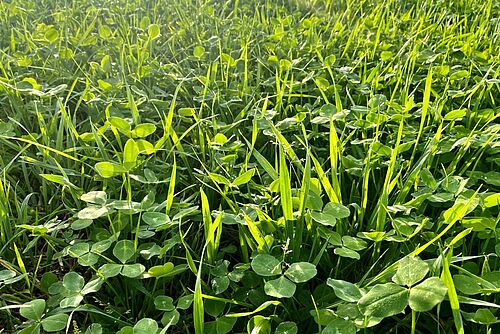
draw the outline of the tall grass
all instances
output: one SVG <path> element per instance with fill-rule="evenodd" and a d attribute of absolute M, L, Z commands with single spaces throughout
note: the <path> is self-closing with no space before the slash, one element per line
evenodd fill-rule
<path fill-rule="evenodd" d="M 365 333 L 494 333 L 498 322 L 499 256 L 498 236 L 500 177 L 498 166 L 500 74 L 500 5 L 492 0 L 425 1 L 421 0 L 209 1 L 30 1 L 0 2 L 0 331 L 29 333 L 66 331 L 92 333 L 166 332 L 205 333 L 291 333 L 302 332 Z"/>

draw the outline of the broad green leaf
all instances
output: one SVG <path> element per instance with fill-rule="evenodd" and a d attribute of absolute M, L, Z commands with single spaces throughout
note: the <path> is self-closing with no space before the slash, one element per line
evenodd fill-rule
<path fill-rule="evenodd" d="M 156 125 L 155 125 L 151 123 L 145 123 L 137 125 L 131 132 L 133 138 L 144 138 L 152 134 L 156 131 Z"/>
<path fill-rule="evenodd" d="M 148 35 L 151 40 L 153 40 L 159 37 L 160 35 L 160 27 L 156 24 L 150 24 L 148 28 Z"/>
<path fill-rule="evenodd" d="M 338 203 L 334 203 L 330 202 L 331 203 L 326 204 L 323 210 L 323 213 L 331 216 L 338 219 L 350 217 L 350 212 L 348 208 L 343 205 Z"/>
<path fill-rule="evenodd" d="M 193 54 L 196 58 L 201 59 L 203 56 L 205 52 L 205 49 L 201 46 L 196 46 L 194 49 Z"/>
<path fill-rule="evenodd" d="M 112 88 L 113 86 L 112 84 L 106 81 L 100 79 L 98 80 L 97 80 L 99 88 L 103 90 L 108 90 Z"/>
<path fill-rule="evenodd" d="M 23 329 L 16 333 L 19 334 L 39 334 L 40 332 L 40 325 L 39 323 L 35 323 Z"/>
<path fill-rule="evenodd" d="M 78 263 L 83 266 L 92 266 L 96 264 L 99 260 L 99 256 L 96 254 L 91 253 L 87 253 L 78 257 Z"/>
<path fill-rule="evenodd" d="M 305 282 L 311 279 L 316 276 L 317 270 L 315 265 L 307 262 L 298 262 L 294 263 L 286 270 L 285 275 L 287 278 L 296 283 L 300 283 Z"/>
<path fill-rule="evenodd" d="M 129 240 L 119 240 L 115 245 L 113 249 L 113 255 L 119 260 L 123 263 L 125 263 L 131 258 L 132 258 L 135 253 L 134 249 L 134 245 L 133 241 Z"/>
<path fill-rule="evenodd" d="M 496 288 L 500 288 L 500 271 L 493 271 L 489 272 L 485 272 L 482 276 L 482 279 L 486 280 L 488 283 L 492 285 L 492 289 L 494 287 Z M 483 281 L 483 286 L 486 287 L 485 285 L 486 282 Z"/>
<path fill-rule="evenodd" d="M 336 225 L 336 220 L 334 217 L 327 215 L 326 215 L 322 212 L 313 211 L 312 213 L 311 211 L 311 218 L 315 221 L 323 225 L 332 227 Z"/>
<path fill-rule="evenodd" d="M 0 281 L 4 281 L 10 279 L 14 277 L 16 277 L 16 272 L 11 270 L 0 270 Z M 54 273 L 48 272 L 42 276 L 42 286 L 43 284 L 43 280 L 48 278 L 47 277 L 49 274 L 51 283 L 54 279 L 53 278 Z M 57 281 L 57 280 L 58 279 L 54 280 Z"/>
<path fill-rule="evenodd" d="M 118 129 L 124 134 L 127 136 L 130 136 L 131 128 L 130 124 L 125 120 L 121 118 L 117 117 L 110 117 L 108 120 L 112 126 L 116 127 Z"/>
<path fill-rule="evenodd" d="M 495 207 L 500 205 L 500 193 L 496 193 L 488 196 L 485 198 L 484 199 L 484 206 L 487 208 Z"/>
<path fill-rule="evenodd" d="M 215 294 L 220 294 L 227 290 L 228 286 L 229 288 L 230 281 L 228 277 L 226 276 L 222 277 L 214 277 L 211 282 L 212 288 L 213 289 Z"/>
<path fill-rule="evenodd" d="M 63 279 L 63 285 L 68 291 L 75 292 L 80 292 L 84 286 L 85 282 L 84 278 L 82 276 L 75 272 L 70 272 L 66 274 L 65 275 Z"/>
<path fill-rule="evenodd" d="M 99 36 L 104 39 L 107 39 L 111 37 L 112 33 L 112 31 L 109 26 L 105 25 L 106 24 L 101 24 L 100 26 L 99 24 L 98 30 Z"/>
<path fill-rule="evenodd" d="M 174 268 L 174 266 L 172 262 L 168 262 L 162 265 L 159 265 L 151 267 L 148 271 L 148 274 L 154 277 L 160 277 L 168 274 L 171 273 Z"/>
<path fill-rule="evenodd" d="M 335 313 L 340 317 L 345 319 L 347 318 L 352 319 L 359 318 L 363 318 L 356 304 L 352 303 L 348 303 L 340 304 L 337 308 L 337 309 Z"/>
<path fill-rule="evenodd" d="M 226 334 L 231 332 L 237 320 L 236 318 L 232 318 L 223 316 L 216 319 L 215 323 L 217 334 Z"/>
<path fill-rule="evenodd" d="M 92 220 L 97 219 L 105 215 L 109 212 L 109 208 L 105 207 L 90 206 L 83 209 L 78 212 L 77 217 L 82 220 Z"/>
<path fill-rule="evenodd" d="M 124 326 L 126 327 L 122 327 L 116 334 L 134 334 L 133 328 L 130 326 Z"/>
<path fill-rule="evenodd" d="M 372 150 L 373 152 L 383 156 L 390 157 L 392 154 L 392 150 L 390 147 L 383 144 L 379 142 L 374 142 L 372 146 Z"/>
<path fill-rule="evenodd" d="M 267 254 L 259 254 L 254 257 L 251 263 L 252 268 L 255 273 L 261 276 L 271 276 L 280 275 L 282 271 L 281 270 L 281 262 L 271 255 Z"/>
<path fill-rule="evenodd" d="M 285 322 L 281 322 L 277 327 L 275 331 L 275 334 L 297 334 L 298 332 L 298 328 L 295 322 L 287 321 L 283 321 Z"/>
<path fill-rule="evenodd" d="M 310 313 L 317 324 L 321 326 L 325 326 L 329 324 L 331 321 L 337 318 L 337 316 L 333 310 L 327 309 L 314 309 L 310 311 Z"/>
<path fill-rule="evenodd" d="M 342 239 L 343 246 L 355 251 L 359 251 L 365 249 L 367 246 L 367 242 L 359 238 L 354 237 L 350 236 L 343 236 Z"/>
<path fill-rule="evenodd" d="M 175 307 L 173 304 L 173 300 L 172 298 L 168 296 L 161 295 L 154 298 L 154 304 L 157 310 L 166 311 L 171 311 L 175 309 Z"/>
<path fill-rule="evenodd" d="M 452 121 L 465 117 L 467 113 L 467 111 L 464 107 L 463 109 L 459 109 L 453 110 L 449 112 L 444 116 L 444 120 L 447 121 Z"/>
<path fill-rule="evenodd" d="M 224 310 L 225 306 L 225 302 L 218 300 L 210 299 L 208 299 L 204 301 L 204 307 L 205 313 L 215 318 L 221 316 Z"/>
<path fill-rule="evenodd" d="M 452 193 L 448 193 L 444 192 L 442 193 L 438 193 L 431 195 L 428 199 L 430 202 L 441 203 L 449 202 L 453 200 L 454 198 L 454 194 Z"/>
<path fill-rule="evenodd" d="M 105 239 L 101 241 L 99 241 L 92 245 L 91 251 L 98 254 L 103 252 L 107 251 L 112 244 L 113 244 L 114 240 L 110 238 L 111 239 Z"/>
<path fill-rule="evenodd" d="M 50 28 L 49 30 L 45 32 L 44 37 L 46 40 L 52 43 L 55 43 L 57 40 L 59 36 L 59 35 L 58 31 L 53 28 Z"/>
<path fill-rule="evenodd" d="M 111 263 L 110 264 L 106 264 L 102 265 L 99 269 L 99 272 L 106 278 L 110 278 L 116 276 L 121 273 L 122 267 L 124 265 Z"/>
<path fill-rule="evenodd" d="M 136 140 L 137 145 L 140 154 L 144 154 L 149 155 L 155 153 L 156 151 L 152 143 L 151 143 L 146 140 L 142 139 L 137 139 L 139 140 Z"/>
<path fill-rule="evenodd" d="M 145 212 L 142 216 L 142 220 L 152 228 L 157 228 L 164 225 L 171 224 L 171 220 L 170 219 L 165 213 L 159 212 Z"/>
<path fill-rule="evenodd" d="M 113 200 L 107 204 L 107 207 L 119 210 L 121 210 L 125 211 L 125 213 L 129 214 L 133 214 L 141 211 L 142 207 L 142 204 L 138 202 L 131 201 L 125 200 Z"/>
<path fill-rule="evenodd" d="M 433 307 L 442 302 L 447 292 L 447 289 L 445 285 L 439 278 L 435 277 L 431 277 L 414 287 L 410 289 L 409 302 L 410 307 L 415 311 L 419 312 L 423 312 L 430 311 Z"/>
<path fill-rule="evenodd" d="M 100 175 L 105 178 L 108 178 L 120 175 L 128 171 L 121 165 L 113 162 L 100 162 L 95 165 L 95 168 Z"/>
<path fill-rule="evenodd" d="M 82 242 L 80 242 L 73 245 L 68 248 L 68 252 L 71 256 L 76 257 L 78 257 L 90 251 L 90 246 L 88 243 Z"/>
<path fill-rule="evenodd" d="M 247 332 L 250 334 L 271 334 L 271 323 L 269 318 L 258 315 L 256 315 L 250 319 L 247 324 Z"/>
<path fill-rule="evenodd" d="M 486 325 L 490 325 L 494 324 L 498 322 L 498 318 L 496 318 L 490 310 L 486 308 L 480 308 L 474 313 L 465 313 L 464 311 L 464 318 L 470 321 L 481 324 Z"/>
<path fill-rule="evenodd" d="M 89 226 L 93 223 L 93 220 L 89 219 L 78 219 L 71 223 L 71 229 L 75 230 L 80 230 L 84 229 Z"/>
<path fill-rule="evenodd" d="M 464 218 L 462 221 L 462 225 L 467 228 L 471 228 L 474 231 L 484 231 L 488 229 L 495 230 L 497 224 L 496 219 L 491 218 L 487 217 L 473 217 L 469 218 Z"/>
<path fill-rule="evenodd" d="M 320 195 L 319 195 L 315 192 L 309 189 L 306 200 L 306 205 L 305 203 L 306 208 L 313 210 L 313 212 L 321 211 L 323 207 L 323 204 Z"/>
<path fill-rule="evenodd" d="M 500 186 L 500 172 L 493 171 L 489 171 L 482 176 L 482 180 L 483 180 L 487 183 L 496 186 Z"/>
<path fill-rule="evenodd" d="M 85 202 L 99 205 L 103 205 L 105 204 L 107 200 L 107 196 L 106 192 L 102 191 L 92 191 L 81 195 L 80 199 Z"/>
<path fill-rule="evenodd" d="M 164 328 L 168 328 L 171 326 L 175 326 L 178 322 L 180 318 L 180 314 L 176 309 L 172 309 L 174 310 L 164 312 L 164 313 L 161 320 L 162 325 L 166 327 Z"/>
<path fill-rule="evenodd" d="M 341 299 L 348 302 L 353 303 L 357 302 L 362 298 L 362 293 L 358 286 L 352 283 L 341 280 L 337 280 L 329 278 L 327 281 L 327 285 L 333 288 L 336 296 Z"/>
<path fill-rule="evenodd" d="M 20 313 L 23 317 L 31 320 L 38 321 L 40 320 L 45 310 L 46 305 L 45 300 L 41 299 L 34 299 L 34 300 L 24 303 L 20 309 Z"/>
<path fill-rule="evenodd" d="M 104 282 L 100 277 L 93 279 L 86 283 L 81 292 L 84 295 L 91 293 L 93 293 L 99 291 Z"/>
<path fill-rule="evenodd" d="M 145 266 L 139 263 L 135 263 L 133 264 L 124 264 L 121 270 L 121 274 L 124 276 L 131 278 L 135 278 L 141 275 L 145 270 Z"/>
<path fill-rule="evenodd" d="M 228 142 L 228 138 L 222 133 L 217 133 L 210 142 L 215 143 L 221 146 Z"/>
<path fill-rule="evenodd" d="M 432 174 L 429 170 L 428 168 L 422 168 L 421 172 L 420 170 L 420 175 L 422 179 L 422 180 L 425 184 L 426 185 L 432 189 L 436 187 L 437 186 L 437 182 Z"/>
<path fill-rule="evenodd" d="M 101 324 L 97 323 L 93 323 L 93 324 L 89 326 L 86 330 L 84 334 L 102 334 L 102 328 Z"/>
<path fill-rule="evenodd" d="M 465 78 L 469 76 L 471 74 L 466 70 L 458 70 L 450 74 L 449 78 L 451 79 L 449 80 L 457 80 Z"/>
<path fill-rule="evenodd" d="M 481 281 L 472 277 L 464 275 L 454 275 L 453 278 L 454 284 L 456 289 L 462 293 L 466 295 L 472 295 L 481 293 L 482 291 Z"/>
<path fill-rule="evenodd" d="M 184 310 L 188 309 L 191 305 L 192 304 L 194 295 L 192 294 L 188 294 L 190 295 L 186 295 L 179 298 L 177 302 L 177 308 L 180 309 Z"/>
<path fill-rule="evenodd" d="M 392 55 L 394 54 L 390 51 L 385 50 L 387 51 L 382 51 L 380 55 L 381 59 L 384 61 L 388 61 L 392 60 L 394 55 Z"/>
<path fill-rule="evenodd" d="M 360 259 L 360 254 L 355 251 L 345 247 L 341 247 L 339 248 L 335 248 L 334 253 L 342 257 L 350 258 L 358 260 Z"/>
<path fill-rule="evenodd" d="M 278 298 L 291 298 L 294 294 L 296 289 L 296 285 L 292 282 L 283 276 L 279 277 L 279 278 L 272 280 L 266 282 L 264 286 L 264 290 L 267 295 Z"/>
<path fill-rule="evenodd" d="M 395 275 L 393 276 L 392 281 L 400 285 L 405 285 L 411 287 L 416 283 L 422 280 L 427 274 L 429 270 L 428 264 L 424 261 L 417 257 L 413 257 L 407 256 L 399 262 L 397 271 Z"/>
<path fill-rule="evenodd" d="M 241 185 L 245 184 L 249 182 L 253 176 L 255 172 L 255 169 L 250 169 L 252 170 L 249 170 L 244 173 L 236 178 L 231 184 L 233 186 L 237 187 Z"/>
<path fill-rule="evenodd" d="M 83 299 L 83 295 L 82 295 L 79 293 L 77 293 L 61 300 L 60 305 L 61 308 L 76 307 L 81 303 Z"/>
<path fill-rule="evenodd" d="M 158 325 L 156 321 L 152 319 L 148 318 L 143 318 L 137 322 L 133 328 L 133 334 L 149 334 L 156 333 L 158 329 Z"/>
<path fill-rule="evenodd" d="M 137 143 L 132 139 L 128 139 L 124 147 L 123 156 L 123 166 L 127 172 L 134 168 L 137 164 L 137 160 L 139 153 L 139 149 Z"/>
<path fill-rule="evenodd" d="M 216 183 L 218 183 L 226 185 L 230 185 L 231 183 L 227 178 L 222 175 L 214 173 L 208 172 L 209 177 Z"/>
<path fill-rule="evenodd" d="M 327 326 L 325 327 L 321 333 L 322 334 L 356 334 L 357 331 L 356 326 L 353 321 L 349 320 L 346 320 L 339 317 L 336 317 L 336 318 L 329 322 Z"/>
<path fill-rule="evenodd" d="M 383 318 L 403 312 L 408 304 L 409 292 L 407 289 L 393 283 L 387 283 L 385 284 L 380 284 L 376 285 L 365 295 L 358 301 L 358 306 L 360 310 L 365 316 L 369 316 Z"/>
<path fill-rule="evenodd" d="M 62 331 L 66 326 L 68 322 L 69 316 L 64 313 L 60 313 L 44 318 L 41 323 L 43 328 L 46 332 L 53 332 Z"/>
<path fill-rule="evenodd" d="M 349 209 L 341 204 L 335 203 L 329 202 L 331 203 L 326 204 L 322 212 L 315 212 L 311 213 L 311 217 L 316 221 L 321 224 L 328 226 L 334 226 L 336 223 L 336 219 L 340 219 L 349 217 L 350 213 Z"/>

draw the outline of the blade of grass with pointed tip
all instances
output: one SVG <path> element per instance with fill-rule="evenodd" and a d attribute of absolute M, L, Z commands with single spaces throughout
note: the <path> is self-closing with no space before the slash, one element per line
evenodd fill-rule
<path fill-rule="evenodd" d="M 331 203 L 339 203 L 340 201 L 327 176 L 318 160 L 311 154 L 311 160 L 312 160 L 314 164 L 314 168 L 326 193 Z"/>
<path fill-rule="evenodd" d="M 203 247 L 201 258 L 199 266 L 196 277 L 194 296 L 193 303 L 193 319 L 195 331 L 195 334 L 204 334 L 204 309 L 202 288 L 201 281 L 202 268 L 204 252 L 205 252 L 205 247 Z"/>
<path fill-rule="evenodd" d="M 283 211 L 283 215 L 286 221 L 290 221 L 293 220 L 293 216 L 292 195 L 290 177 L 287 165 L 283 148 L 280 145 L 279 156 L 279 184 L 281 205 Z"/>
<path fill-rule="evenodd" d="M 448 251 L 447 255 L 443 257 L 443 268 L 441 276 L 442 281 L 446 286 L 448 290 L 448 295 L 455 325 L 457 330 L 457 334 L 464 334 L 465 332 L 464 328 L 461 314 L 460 309 L 460 305 L 454 283 L 451 273 L 449 269 L 452 253 L 452 247 Z"/>
<path fill-rule="evenodd" d="M 332 187 L 338 199 L 340 204 L 342 204 L 342 200 L 340 184 L 337 176 L 338 170 L 338 162 L 340 155 L 339 145 L 340 145 L 338 137 L 335 128 L 333 120 L 333 116 L 330 117 L 329 145 L 330 151 L 331 177 L 332 183 Z"/>
<path fill-rule="evenodd" d="M 169 186 L 167 194 L 166 205 L 166 214 L 168 215 L 170 212 L 173 203 L 174 197 L 176 180 L 177 166 L 175 155 L 175 154 L 173 156 L 173 162 L 172 169 Z"/>
<path fill-rule="evenodd" d="M 201 204 L 201 208 L 204 228 L 204 232 L 206 243 L 206 249 L 208 261 L 211 265 L 213 263 L 214 255 L 214 242 L 215 238 L 209 233 L 211 232 L 212 220 L 208 199 L 205 193 L 202 188 L 200 188 Z"/>
<path fill-rule="evenodd" d="M 418 144 L 420 139 L 422 135 L 424 126 L 427 120 L 427 115 L 430 103 L 430 98 L 432 86 L 432 67 L 428 70 L 428 74 L 426 78 L 424 92 L 421 112 L 419 129 L 417 135 L 409 165 L 411 166 L 416 153 Z"/>
<path fill-rule="evenodd" d="M 26 267 L 23 261 L 20 253 L 16 244 L 15 242 L 14 245 L 14 250 L 15 254 L 21 273 L 25 275 L 25 279 L 29 290 L 31 285 L 30 282 L 26 268 Z"/>

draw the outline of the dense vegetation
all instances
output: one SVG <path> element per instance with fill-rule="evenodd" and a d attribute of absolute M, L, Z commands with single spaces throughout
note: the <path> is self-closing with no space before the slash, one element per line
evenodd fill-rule
<path fill-rule="evenodd" d="M 493 333 L 500 318 L 500 232 L 498 228 L 500 201 L 500 65 L 500 2 L 493 0 L 280 0 L 190 0 L 79 0 L 7 0 L 0 3 L 0 333 L 66 332 L 71 333 L 281 333 Z"/>

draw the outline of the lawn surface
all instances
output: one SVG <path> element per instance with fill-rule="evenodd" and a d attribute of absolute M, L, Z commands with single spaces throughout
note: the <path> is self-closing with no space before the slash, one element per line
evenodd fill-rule
<path fill-rule="evenodd" d="M 493 0 L 336 0 L 230 0 L 140 0 L 7 0 L 0 3 L 0 333 L 36 334 L 45 332 L 146 334 L 153 333 L 349 334 L 360 333 L 494 333 L 500 314 L 500 229 L 496 229 L 500 218 L 500 2 Z"/>

